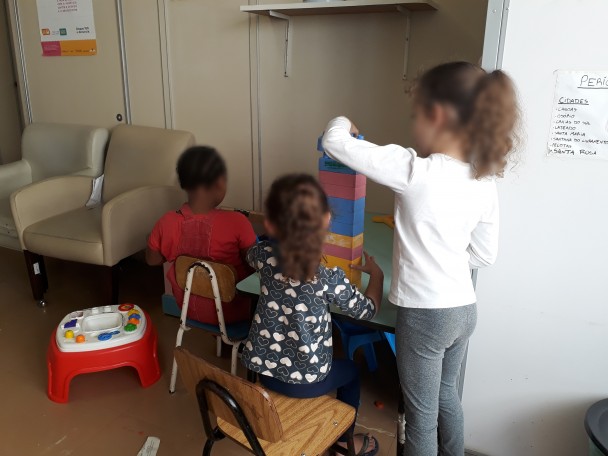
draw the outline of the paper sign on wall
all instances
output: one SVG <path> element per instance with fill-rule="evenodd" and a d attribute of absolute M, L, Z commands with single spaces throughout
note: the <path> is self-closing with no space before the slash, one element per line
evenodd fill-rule
<path fill-rule="evenodd" d="M 41 41 L 43 56 L 87 56 L 96 55 L 97 49 L 92 0 L 37 0 L 38 15 Z"/>
<path fill-rule="evenodd" d="M 558 71 L 552 115 L 551 127 L 548 144 L 548 155 L 576 158 L 608 159 L 608 72 Z"/>

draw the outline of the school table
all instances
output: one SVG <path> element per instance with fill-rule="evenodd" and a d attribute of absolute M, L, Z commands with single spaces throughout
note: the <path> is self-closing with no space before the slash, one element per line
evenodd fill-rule
<path fill-rule="evenodd" d="M 370 320 L 364 321 L 354 319 L 344 314 L 337 308 L 332 306 L 331 311 L 334 318 L 347 320 L 352 323 L 361 325 L 384 332 L 389 337 L 394 337 L 397 315 L 397 307 L 389 302 L 387 298 L 389 292 L 392 274 L 392 255 L 394 230 L 385 224 L 372 221 L 372 217 L 378 214 L 365 214 L 364 248 L 375 260 L 384 272 L 384 279 L 383 299 L 378 313 Z M 259 297 L 260 287 L 259 276 L 255 273 L 244 279 L 237 284 L 237 288 L 240 292 Z M 400 399 L 398 409 L 399 414 L 397 436 L 397 455 L 402 456 L 403 448 L 405 432 L 404 408 L 401 394 L 399 394 Z M 370 277 L 366 274 L 362 274 L 362 290 L 366 289 Z"/>

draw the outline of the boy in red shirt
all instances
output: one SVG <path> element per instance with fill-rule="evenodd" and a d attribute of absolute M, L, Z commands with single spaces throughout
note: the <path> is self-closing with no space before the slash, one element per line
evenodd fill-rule
<path fill-rule="evenodd" d="M 236 268 L 238 282 L 246 277 L 251 271 L 244 261 L 244 256 L 247 251 L 256 241 L 256 236 L 250 223 L 244 215 L 238 212 L 216 209 L 226 196 L 227 182 L 227 170 L 224 160 L 214 148 L 203 146 L 195 146 L 186 150 L 178 160 L 177 171 L 181 187 L 188 192 L 188 200 L 179 210 L 165 214 L 156 224 L 149 238 L 146 258 L 148 265 L 160 265 L 167 261 L 172 263 L 167 276 L 178 304 L 182 306 L 184 293 L 177 283 L 175 275 L 175 261 L 178 256 L 185 255 L 231 265 Z M 213 300 L 191 295 L 188 310 L 188 318 L 204 323 L 217 325 L 218 321 Z M 226 324 L 250 319 L 250 299 L 237 295 L 232 302 L 222 304 Z"/>

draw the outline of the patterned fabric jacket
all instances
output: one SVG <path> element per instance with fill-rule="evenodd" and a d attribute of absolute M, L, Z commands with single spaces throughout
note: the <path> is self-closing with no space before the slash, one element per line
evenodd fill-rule
<path fill-rule="evenodd" d="M 303 384 L 323 381 L 331 368 L 333 354 L 331 317 L 328 305 L 332 303 L 354 318 L 371 319 L 375 313 L 374 303 L 349 282 L 340 268 L 328 269 L 320 265 L 314 281 L 302 282 L 285 278 L 280 271 L 276 245 L 268 241 L 263 241 L 251 247 L 247 254 L 247 262 L 258 271 L 261 281 L 261 293 L 246 345 L 243 350 L 242 362 L 247 368 L 263 375 L 271 376 L 288 383 Z"/>

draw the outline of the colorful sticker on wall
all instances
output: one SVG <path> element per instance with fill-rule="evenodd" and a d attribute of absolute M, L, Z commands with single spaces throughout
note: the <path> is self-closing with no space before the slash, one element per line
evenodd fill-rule
<path fill-rule="evenodd" d="M 97 47 L 92 0 L 37 0 L 37 4 L 40 34 L 43 56 L 91 56 L 97 54 Z"/>

